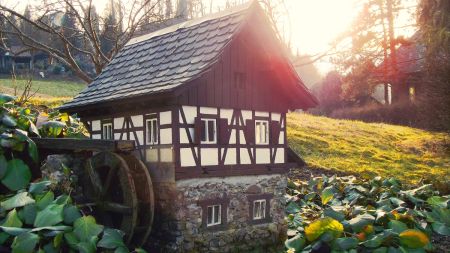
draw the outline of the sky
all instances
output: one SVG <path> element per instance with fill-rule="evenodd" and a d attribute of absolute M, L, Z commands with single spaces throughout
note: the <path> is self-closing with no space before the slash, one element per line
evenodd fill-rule
<path fill-rule="evenodd" d="M 279 17 L 278 28 L 287 38 L 290 38 L 292 51 L 302 54 L 315 55 L 326 52 L 333 40 L 340 34 L 347 30 L 363 4 L 364 0 L 285 0 L 288 13 L 284 13 Z M 326 57 L 314 63 L 320 73 L 324 74 L 333 69 L 332 65 Z M 94 0 L 99 13 L 110 0 Z M 204 0 L 207 2 L 213 1 L 213 4 L 220 6 L 225 4 L 226 0 Z M 406 14 L 399 18 L 400 23 L 411 23 Z M 409 37 L 415 31 L 410 29 L 398 32 Z M 417 3 L 417 0 L 402 0 L 405 5 L 413 5 Z M 24 5 L 29 2 L 36 4 L 42 0 L 19 0 Z M 121 0 L 125 2 L 128 0 Z"/>

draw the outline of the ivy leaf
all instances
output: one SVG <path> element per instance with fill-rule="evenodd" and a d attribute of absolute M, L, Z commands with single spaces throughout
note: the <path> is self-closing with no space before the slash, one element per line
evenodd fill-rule
<path fill-rule="evenodd" d="M 97 224 L 95 218 L 92 216 L 85 216 L 78 218 L 74 223 L 74 233 L 79 240 L 80 241 L 86 241 L 90 240 L 90 238 L 97 236 L 103 231 L 103 226 Z"/>
<path fill-rule="evenodd" d="M 64 238 L 65 240 L 71 248 L 76 249 L 76 246 L 79 242 L 79 240 L 78 240 L 73 232 L 68 232 L 70 233 L 64 233 Z"/>
<path fill-rule="evenodd" d="M 24 188 L 29 184 L 31 177 L 31 173 L 29 168 L 22 160 L 18 159 L 13 159 L 8 161 L 7 166 L 7 170 L 5 175 L 1 181 L 7 188 L 13 191 L 16 191 Z"/>
<path fill-rule="evenodd" d="M 15 127 L 17 124 L 16 120 L 12 117 L 8 115 L 4 115 L 2 119 L 2 122 L 5 126 L 10 127 Z"/>
<path fill-rule="evenodd" d="M 294 237 L 291 238 L 285 241 L 285 247 L 288 249 L 294 249 L 296 253 L 297 252 L 300 252 L 303 248 L 306 242 L 303 236 L 299 234 Z"/>
<path fill-rule="evenodd" d="M 433 231 L 434 231 L 439 234 L 447 236 L 450 236 L 450 227 L 443 223 L 439 222 L 435 222 L 431 224 L 432 226 Z"/>
<path fill-rule="evenodd" d="M 429 198 L 428 198 L 426 202 L 432 206 L 434 206 L 442 208 L 447 208 L 447 207 L 449 200 L 449 199 L 439 196 L 433 196 Z"/>
<path fill-rule="evenodd" d="M 95 253 L 97 248 L 96 245 L 96 243 L 98 239 L 96 236 L 94 236 L 88 240 L 79 242 L 76 246 L 77 246 L 78 251 L 82 253 Z"/>
<path fill-rule="evenodd" d="M 36 205 L 39 210 L 43 210 L 44 209 L 54 201 L 54 193 L 50 191 L 48 191 L 39 199 L 37 199 L 36 204 Z"/>
<path fill-rule="evenodd" d="M 359 241 L 357 238 L 351 237 L 348 237 L 344 238 L 337 238 L 334 242 L 333 244 L 335 249 L 343 250 L 343 251 L 356 248 L 358 245 Z"/>
<path fill-rule="evenodd" d="M 108 228 L 104 230 L 104 231 L 102 239 L 98 242 L 97 246 L 100 247 L 110 249 L 114 249 L 118 247 L 124 247 L 125 245 L 123 241 L 123 234 L 124 233 L 119 230 Z"/>
<path fill-rule="evenodd" d="M 38 228 L 41 227 L 45 227 L 52 226 L 59 223 L 63 221 L 63 217 L 62 215 L 63 209 L 63 205 L 52 204 L 47 206 L 44 210 L 38 212 L 34 223 L 34 227 Z"/>
<path fill-rule="evenodd" d="M 34 222 L 36 217 L 37 211 L 36 205 L 34 204 L 28 204 L 30 205 L 26 205 L 19 213 L 19 214 L 24 222 L 25 224 L 32 225 Z"/>
<path fill-rule="evenodd" d="M 63 215 L 63 219 L 65 224 L 69 224 L 70 225 L 74 223 L 74 221 L 81 217 L 82 217 L 80 212 L 78 208 L 72 205 L 66 205 L 64 208 Z"/>
<path fill-rule="evenodd" d="M 29 188 L 29 192 L 33 194 L 39 194 L 43 193 L 44 190 L 50 185 L 51 185 L 51 181 L 47 180 L 46 180 L 35 183 L 31 183 Z"/>
<path fill-rule="evenodd" d="M 55 138 L 59 136 L 63 131 L 66 126 L 66 124 L 62 122 L 58 121 L 49 121 L 47 122 L 46 122 L 42 125 L 41 130 L 43 133 L 42 135 L 45 137 L 51 137 Z"/>
<path fill-rule="evenodd" d="M 340 236 L 344 229 L 342 224 L 336 220 L 333 219 L 328 217 L 326 217 L 315 221 L 307 226 L 305 229 L 305 234 L 308 241 L 313 241 L 320 237 L 323 233 L 328 232 L 328 231 L 333 233 L 334 238 L 338 238 Z"/>
<path fill-rule="evenodd" d="M 366 214 L 361 214 L 363 215 L 359 215 L 349 221 L 349 223 L 353 231 L 357 233 L 358 232 L 362 231 L 365 226 L 373 224 L 373 223 L 375 220 L 375 219 L 372 215 Z"/>
<path fill-rule="evenodd" d="M 289 203 L 286 208 L 285 211 L 290 214 L 294 214 L 300 211 L 301 210 L 300 206 L 296 203 L 292 201 L 292 202 Z"/>
<path fill-rule="evenodd" d="M 1 229 L 6 233 L 10 235 L 15 236 L 19 235 L 23 233 L 29 232 L 32 229 L 24 228 L 14 227 L 10 227 L 0 226 Z"/>
<path fill-rule="evenodd" d="M 38 150 L 36 145 L 33 140 L 32 141 L 29 137 L 27 140 L 28 146 L 28 153 L 30 157 L 31 159 L 32 157 L 33 162 L 37 163 L 39 161 L 38 158 Z"/>
<path fill-rule="evenodd" d="M 3 209 L 8 210 L 13 209 L 17 207 L 21 207 L 26 205 L 31 204 L 35 202 L 35 200 L 30 197 L 29 198 L 28 192 L 21 192 L 10 198 L 0 203 L 0 205 Z"/>
<path fill-rule="evenodd" d="M 404 223 L 400 221 L 395 220 L 391 220 L 388 225 L 388 227 L 394 231 L 394 232 L 399 233 L 400 233 L 408 229 L 407 225 Z"/>
<path fill-rule="evenodd" d="M 2 94 L 4 93 L 0 94 L 0 104 L 1 106 L 4 105 L 4 104 L 15 100 L 16 98 L 17 97 L 13 96 L 6 94 Z"/>
<path fill-rule="evenodd" d="M 325 205 L 334 198 L 334 195 L 333 186 L 328 186 L 322 191 L 321 196 L 322 204 Z"/>
<path fill-rule="evenodd" d="M 128 253 L 130 252 L 124 245 L 123 247 L 119 247 L 113 252 L 116 253 Z M 144 252 L 146 251 L 141 251 L 135 250 L 135 253 Z"/>
<path fill-rule="evenodd" d="M 409 248 L 415 249 L 417 248 L 421 248 L 428 244 L 429 243 L 429 239 L 427 235 L 420 231 L 415 229 L 409 229 L 399 234 L 400 240 L 400 244 Z"/>
<path fill-rule="evenodd" d="M 382 243 L 384 239 L 385 238 L 381 235 L 379 234 L 372 237 L 372 238 L 368 240 L 363 243 L 364 246 L 370 248 L 375 248 L 379 247 Z"/>
<path fill-rule="evenodd" d="M 11 247 L 12 247 L 12 253 L 26 253 L 33 252 L 39 240 L 39 236 L 35 234 L 31 233 L 23 233 L 15 237 L 15 238 Z"/>

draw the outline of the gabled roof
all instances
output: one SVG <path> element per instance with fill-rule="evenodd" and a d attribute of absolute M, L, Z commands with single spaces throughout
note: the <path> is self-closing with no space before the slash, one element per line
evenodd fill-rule
<path fill-rule="evenodd" d="M 208 70 L 217 61 L 227 45 L 231 42 L 257 5 L 257 1 L 249 1 L 249 3 L 238 6 L 219 13 L 188 21 L 145 35 L 132 39 L 114 58 L 103 70 L 101 74 L 84 90 L 71 101 L 63 105 L 59 109 L 74 111 L 79 108 L 96 104 L 126 99 L 130 99 L 140 96 L 157 94 L 172 91 L 182 85 L 199 77 Z M 299 89 L 306 89 L 299 80 Z M 309 95 L 309 91 L 305 90 Z"/>

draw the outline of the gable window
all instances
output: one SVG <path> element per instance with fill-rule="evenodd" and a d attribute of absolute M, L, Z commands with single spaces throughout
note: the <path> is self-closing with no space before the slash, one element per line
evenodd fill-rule
<path fill-rule="evenodd" d="M 201 129 L 200 131 L 201 135 L 200 142 L 206 144 L 215 144 L 217 141 L 217 130 L 216 119 L 201 119 Z"/>
<path fill-rule="evenodd" d="M 253 220 L 258 220 L 265 219 L 266 211 L 266 201 L 265 199 L 261 199 L 259 200 L 254 200 L 253 203 Z"/>
<path fill-rule="evenodd" d="M 147 119 L 146 122 L 146 143 L 149 144 L 158 144 L 158 122 L 156 117 L 152 117 L 154 118 Z"/>
<path fill-rule="evenodd" d="M 258 144 L 268 144 L 269 142 L 269 134 L 268 121 L 262 120 L 256 120 L 255 123 L 255 143 Z"/>
<path fill-rule="evenodd" d="M 113 132 L 112 123 L 106 123 L 102 124 L 102 139 L 108 140 L 112 140 L 113 138 Z"/>
<path fill-rule="evenodd" d="M 222 206 L 220 205 L 209 205 L 211 206 L 207 206 L 207 227 L 213 226 L 221 224 L 221 218 Z"/>

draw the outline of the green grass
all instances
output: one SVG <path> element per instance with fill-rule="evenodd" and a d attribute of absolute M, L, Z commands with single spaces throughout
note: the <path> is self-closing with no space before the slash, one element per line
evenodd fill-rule
<path fill-rule="evenodd" d="M 72 97 L 78 94 L 82 90 L 86 87 L 85 83 L 76 82 L 72 81 L 42 80 L 33 80 L 32 85 L 32 91 L 37 93 L 38 96 L 43 97 L 49 96 L 52 97 Z M 5 78 L 0 78 L 0 92 L 10 94 L 14 92 L 15 85 L 17 86 L 17 90 L 19 90 L 18 95 L 20 95 L 24 88 L 28 80 L 18 79 L 14 85 L 11 79 Z"/>
<path fill-rule="evenodd" d="M 303 157 L 310 166 L 323 168 L 333 171 L 353 174 L 365 177 L 371 177 L 375 175 L 386 177 L 394 176 L 405 182 L 414 184 L 423 178 L 442 181 L 450 180 L 450 135 L 442 133 L 435 133 L 413 128 L 385 124 L 369 123 L 347 120 L 337 120 L 329 118 L 296 113 L 290 113 L 288 117 L 288 140 L 291 147 Z"/>

